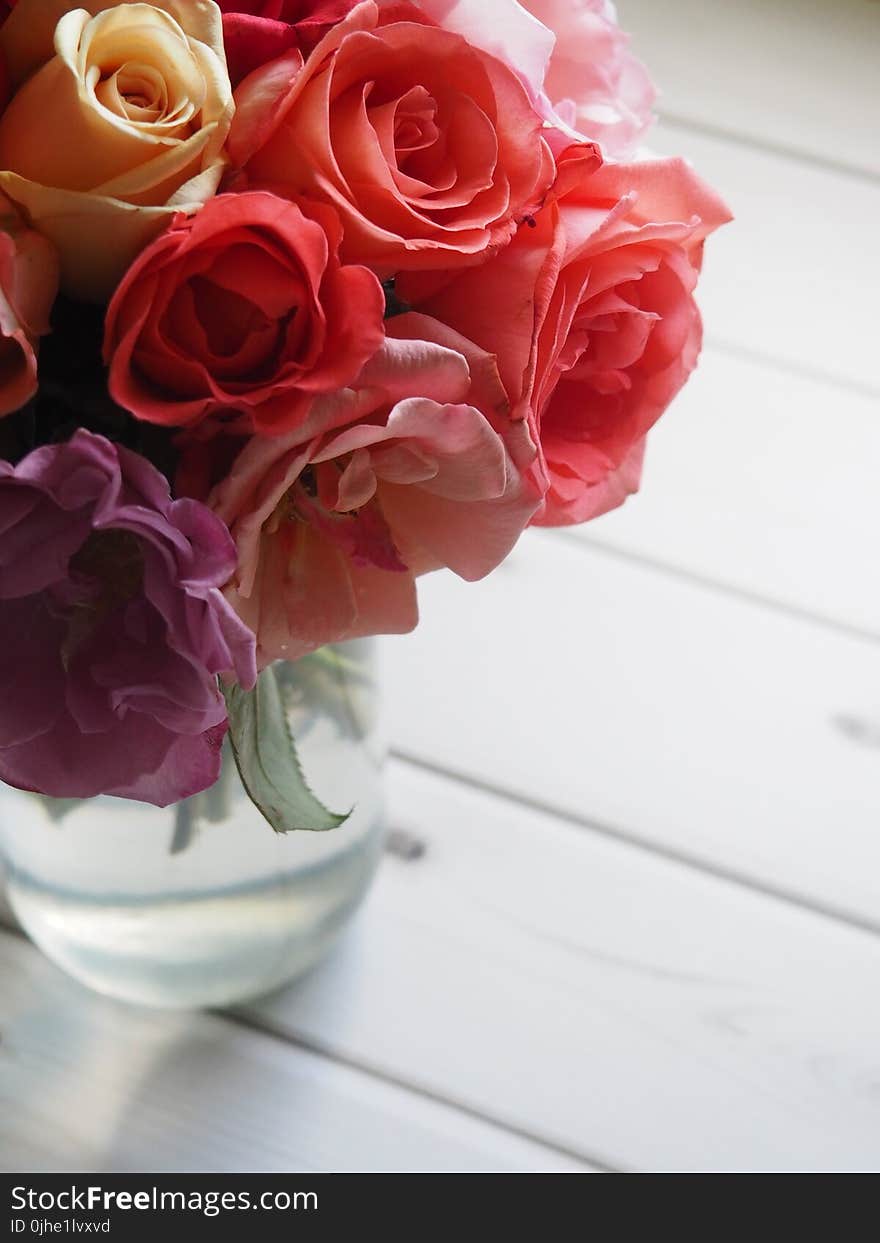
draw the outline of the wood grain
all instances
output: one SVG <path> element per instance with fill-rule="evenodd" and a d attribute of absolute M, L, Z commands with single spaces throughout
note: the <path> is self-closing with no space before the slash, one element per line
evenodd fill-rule
<path fill-rule="evenodd" d="M 695 375 L 651 433 L 641 494 L 613 513 L 585 526 L 569 529 L 568 536 L 619 550 L 880 638 L 880 579 L 873 569 L 880 526 L 880 492 L 875 483 L 880 451 L 880 422 L 876 400 L 763 363 L 734 358 L 709 347 Z"/>
<path fill-rule="evenodd" d="M 876 1170 L 880 1164 L 880 940 L 830 921 L 509 803 L 398 764 L 391 782 L 393 819 L 427 847 L 418 863 L 388 860 L 362 919 L 326 969 L 257 1008 L 256 1019 L 366 1067 L 381 1069 L 618 1168 L 666 1171 L 794 1171 Z"/>
<path fill-rule="evenodd" d="M 584 1172 L 585 1165 L 426 1098 L 214 1016 L 140 1011 L 97 998 L 63 976 L 23 940 L 0 933 L 0 1169 L 11 1171 L 190 1172 L 354 1172 L 419 1171 Z"/>
<path fill-rule="evenodd" d="M 433 575 L 421 583 L 422 621 L 416 634 L 388 642 L 385 663 L 391 740 L 401 752 L 676 854 L 880 927 L 880 869 L 877 865 L 880 804 L 880 647 L 608 555 L 602 550 L 534 531 L 524 538 L 506 566 L 485 582 L 469 586 L 449 575 Z"/>

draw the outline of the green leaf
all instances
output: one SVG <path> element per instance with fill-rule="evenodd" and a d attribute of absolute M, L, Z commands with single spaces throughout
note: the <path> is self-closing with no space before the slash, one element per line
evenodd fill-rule
<path fill-rule="evenodd" d="M 300 830 L 325 831 L 341 826 L 351 814 L 338 815 L 331 812 L 316 798 L 307 785 L 289 728 L 274 670 L 271 666 L 261 673 L 254 690 L 246 691 L 237 686 L 224 688 L 229 716 L 229 736 L 241 780 L 250 798 L 276 832 L 283 833 Z"/>

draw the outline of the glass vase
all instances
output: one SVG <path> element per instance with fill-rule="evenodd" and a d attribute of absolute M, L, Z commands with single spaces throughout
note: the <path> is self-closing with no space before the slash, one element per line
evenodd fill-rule
<path fill-rule="evenodd" d="M 382 770 L 384 755 L 378 729 L 374 645 L 366 640 L 327 648 L 295 663 L 274 666 L 288 721 L 306 778 L 313 792 L 334 812 L 354 811 L 344 826 L 325 832 L 275 833 L 247 797 L 227 743 L 220 779 L 211 790 L 167 809 L 110 797 L 61 801 L 0 785 L 0 844 L 7 872 L 7 899 L 21 926 L 45 954 L 71 975 L 100 992 L 131 1002 L 164 1007 L 215 1007 L 240 1002 L 275 989 L 301 975 L 328 951 L 360 902 L 376 869 L 383 842 Z"/>

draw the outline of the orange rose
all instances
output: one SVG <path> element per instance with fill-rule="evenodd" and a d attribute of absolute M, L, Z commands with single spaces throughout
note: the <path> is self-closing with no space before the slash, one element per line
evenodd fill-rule
<path fill-rule="evenodd" d="M 0 42 L 16 91 L 0 122 L 0 187 L 59 248 L 64 289 L 75 297 L 104 300 L 137 253 L 162 229 L 176 211 L 195 211 L 216 191 L 224 167 L 223 146 L 234 109 L 223 49 L 221 14 L 212 0 L 158 0 L 154 3 L 110 3 L 98 0 L 20 0 L 0 32 Z"/>
<path fill-rule="evenodd" d="M 553 178 L 552 156 L 541 134 L 542 125 L 516 75 L 502 62 L 434 24 L 411 5 L 396 5 L 385 15 L 371 0 L 360 4 L 319 43 L 303 66 L 298 50 L 252 73 L 235 94 L 238 110 L 229 143 L 232 158 L 253 183 L 331 203 L 340 215 L 344 226 L 343 261 L 368 264 L 383 276 L 407 269 L 460 267 L 473 264 L 511 239 L 518 221 L 538 206 Z"/>

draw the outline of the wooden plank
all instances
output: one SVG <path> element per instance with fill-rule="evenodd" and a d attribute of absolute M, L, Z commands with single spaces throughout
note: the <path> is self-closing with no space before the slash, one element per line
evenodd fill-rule
<path fill-rule="evenodd" d="M 588 542 L 619 549 L 856 629 L 880 636 L 880 583 L 876 571 L 880 507 L 876 465 L 880 458 L 880 421 L 875 400 L 830 385 L 708 349 L 696 374 L 652 433 L 641 494 L 613 513 L 571 532 Z"/>
<path fill-rule="evenodd" d="M 655 845 L 880 925 L 880 647 L 625 561 L 546 533 L 530 532 L 501 570 L 483 583 L 468 586 L 450 575 L 432 575 L 421 584 L 422 622 L 415 634 L 388 642 L 386 649 L 386 690 L 391 739 L 403 752 Z"/>
<path fill-rule="evenodd" d="M 217 1017 L 142 1011 L 98 999 L 64 977 L 23 940 L 0 933 L 0 1169 L 11 1171 L 191 1172 L 584 1171 L 583 1164 L 441 1104 Z"/>
<path fill-rule="evenodd" d="M 860 1083 L 876 1064 L 877 1005 L 863 1007 L 859 971 L 877 970 L 878 942 L 596 837 L 573 832 L 546 818 L 420 774 L 397 771 L 395 818 L 426 841 L 429 851 L 420 865 L 389 864 L 361 929 L 333 970 L 316 975 L 302 989 L 261 1006 L 262 1016 L 374 1062 L 385 1059 L 449 1091 L 450 1080 L 506 1113 L 543 1119 L 594 1150 L 613 1138 L 615 1164 L 670 1168 L 799 1168 L 809 1161 L 861 1168 L 878 1157 L 875 1103 L 845 1076 L 858 1060 Z M 812 1064 L 826 1058 L 840 1076 L 814 1076 Z M 849 1158 L 837 1146 L 849 1134 Z"/>
<path fill-rule="evenodd" d="M 880 210 L 880 186 L 792 159 L 676 127 L 660 125 L 651 140 L 654 149 L 687 156 L 701 174 L 722 193 L 737 218 L 709 240 L 699 298 L 707 329 L 707 339 L 853 385 L 880 387 L 880 364 L 875 344 L 877 315 L 872 292 L 880 283 L 880 252 L 871 240 Z"/>
<path fill-rule="evenodd" d="M 334 959 L 300 986 L 258 1005 L 260 1019 L 367 1065 L 392 1069 L 395 1074 L 624 1169 L 671 1171 L 843 1171 L 880 1169 L 880 995 L 880 940 L 871 936 L 490 796 L 397 765 L 392 778 L 392 821 L 421 839 L 427 848 L 419 862 L 386 861 L 373 899 Z"/>
<path fill-rule="evenodd" d="M 661 92 L 659 104 L 661 114 L 716 128 L 756 142 L 774 144 L 813 158 L 876 174 L 880 160 L 876 123 L 878 107 L 877 68 L 880 39 L 880 12 L 874 0 L 739 0 L 735 4 L 714 0 L 618 0 L 621 25 L 633 34 L 635 50 L 648 64 Z"/>

